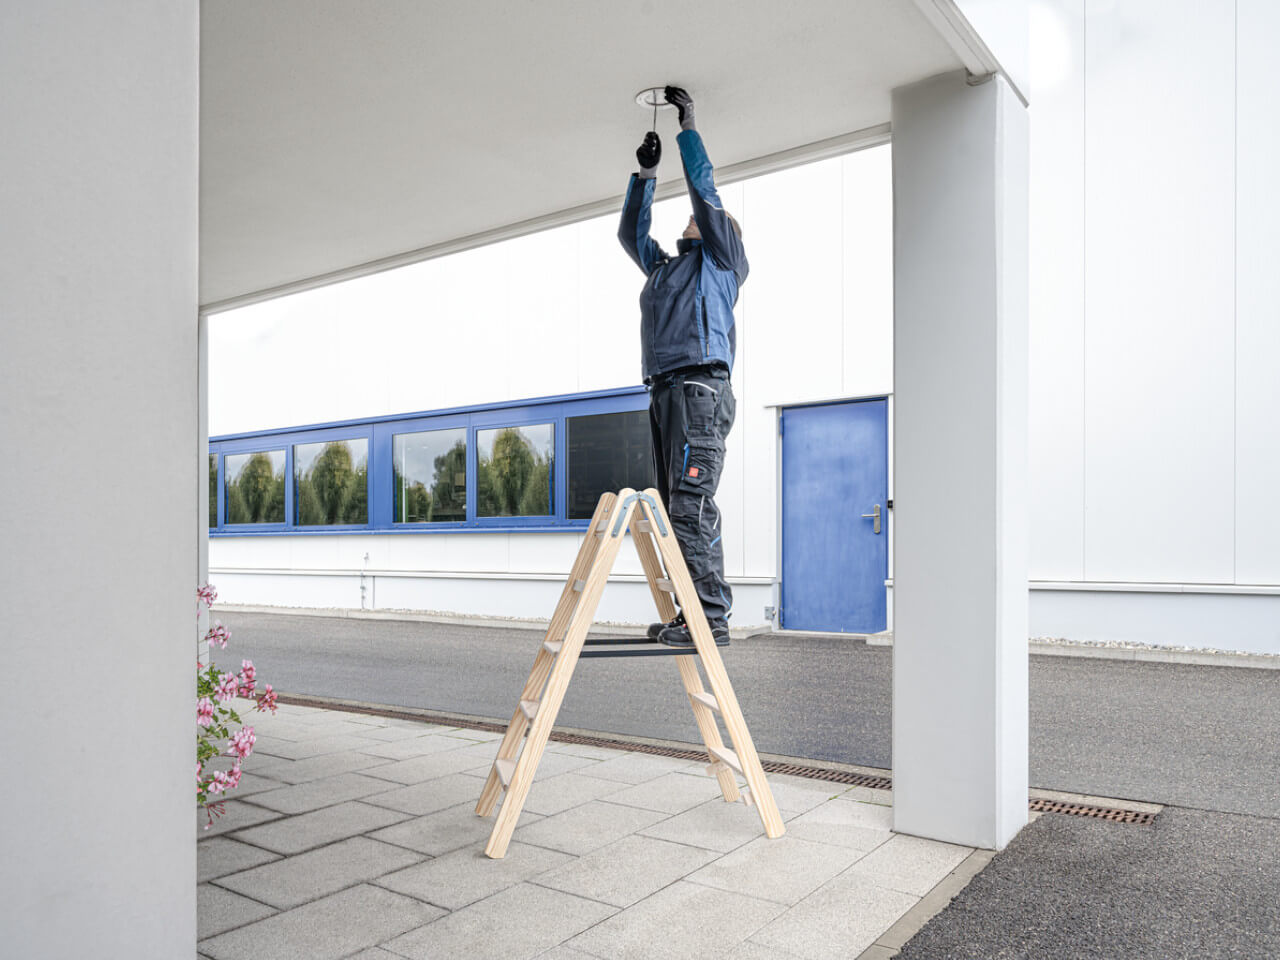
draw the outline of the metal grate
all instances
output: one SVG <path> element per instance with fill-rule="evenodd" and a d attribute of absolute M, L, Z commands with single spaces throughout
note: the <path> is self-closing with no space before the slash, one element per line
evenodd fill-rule
<path fill-rule="evenodd" d="M 1030 812 L 1041 812 L 1056 813 L 1100 819 L 1116 822 L 1140 825 L 1150 825 L 1154 823 L 1155 813 L 1094 806 L 1043 799 L 1031 799 L 1029 806 Z"/>
<path fill-rule="evenodd" d="M 278 702 L 295 705 L 323 707 L 342 711 L 501 733 L 506 731 L 508 725 L 495 722 L 374 706 L 337 703 L 324 698 L 299 695 L 279 695 Z M 766 773 L 789 775 L 846 785 L 882 790 L 892 790 L 891 777 L 769 760 L 761 760 Z M 634 742 L 599 736 L 552 731 L 550 739 L 557 742 L 624 750 L 658 756 L 695 761 L 709 761 L 706 751 Z M 1152 813 L 1033 798 L 1029 804 L 1029 811 L 1065 814 L 1139 825 L 1152 825 L 1156 815 Z"/>

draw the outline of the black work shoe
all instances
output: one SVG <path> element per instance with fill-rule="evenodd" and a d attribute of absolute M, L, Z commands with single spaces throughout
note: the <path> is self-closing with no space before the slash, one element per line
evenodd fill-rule
<path fill-rule="evenodd" d="M 686 624 L 665 628 L 659 635 L 660 642 L 668 646 L 693 648 L 695 645 L 689 629 Z M 719 619 L 709 621 L 713 638 L 717 646 L 728 646 L 730 642 L 729 630 L 727 621 Z"/>
<path fill-rule="evenodd" d="M 647 637 L 652 640 L 657 640 L 665 629 L 672 627 L 679 627 L 684 625 L 685 621 L 682 613 L 678 613 L 671 621 L 652 623 L 648 626 L 647 633 Z"/>

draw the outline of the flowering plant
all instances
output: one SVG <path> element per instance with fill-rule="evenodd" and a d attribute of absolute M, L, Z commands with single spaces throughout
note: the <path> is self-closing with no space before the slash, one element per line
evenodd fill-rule
<path fill-rule="evenodd" d="M 223 671 L 211 662 L 207 666 L 197 661 L 196 688 L 196 723 L 197 727 L 196 780 L 197 805 L 205 809 L 208 816 L 205 830 L 225 811 L 225 801 L 220 798 L 239 784 L 243 760 L 252 753 L 255 739 L 254 727 L 245 725 L 230 702 L 235 697 L 252 699 L 254 710 L 275 713 L 277 695 L 270 684 L 265 684 L 259 691 L 255 669 L 251 661 L 245 659 L 238 674 Z M 231 633 L 216 620 L 204 636 L 209 645 L 225 649 Z M 197 590 L 197 622 L 204 609 L 209 609 L 216 598 L 216 589 L 207 583 Z M 215 761 L 231 760 L 227 769 L 215 769 Z M 229 724 L 240 725 L 234 733 Z"/>

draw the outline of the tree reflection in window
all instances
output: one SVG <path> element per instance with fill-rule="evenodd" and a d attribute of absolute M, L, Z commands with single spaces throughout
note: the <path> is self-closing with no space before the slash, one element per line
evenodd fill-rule
<path fill-rule="evenodd" d="M 367 439 L 357 438 L 294 446 L 294 471 L 295 523 L 299 525 L 321 525 L 366 524 L 368 519 L 368 500 Z"/>
<path fill-rule="evenodd" d="M 554 427 L 551 423 L 477 431 L 477 517 L 546 516 L 553 514 Z"/>
<path fill-rule="evenodd" d="M 452 429 L 395 435 L 393 445 L 394 522 L 401 523 L 461 521 L 466 520 L 466 429 Z"/>
<path fill-rule="evenodd" d="M 226 519 L 227 524 L 264 523 L 285 523 L 285 450 L 276 450 L 224 456 Z"/>
<path fill-rule="evenodd" d="M 209 528 L 217 527 L 217 454 L 208 454 L 209 466 Z"/>

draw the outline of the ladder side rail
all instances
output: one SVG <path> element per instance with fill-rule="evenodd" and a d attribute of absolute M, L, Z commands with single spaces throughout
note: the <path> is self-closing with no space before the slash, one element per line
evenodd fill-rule
<path fill-rule="evenodd" d="M 596 536 L 596 530 L 605 526 L 617 499 L 616 493 L 605 493 L 600 498 L 544 638 L 544 642 L 562 637 L 581 595 L 573 589 L 574 581 L 585 577 L 593 563 L 602 539 Z M 497 759 L 511 759 L 516 755 L 529 722 L 519 704 L 519 700 L 537 700 L 555 662 L 555 657 L 540 644 L 530 675 L 517 703 L 517 707 L 498 750 Z M 475 810 L 476 814 L 483 817 L 490 815 L 503 789 L 496 767 L 490 771 Z"/>
<path fill-rule="evenodd" d="M 721 713 L 767 836 L 777 838 L 785 834 L 785 828 L 737 700 L 678 544 L 673 536 L 670 521 L 656 491 L 649 488 L 650 501 L 640 501 L 642 509 L 655 527 L 656 541 L 667 571 L 671 578 L 714 696 L 719 704 Z M 667 535 L 660 533 L 664 527 Z"/>
<path fill-rule="evenodd" d="M 659 586 L 658 580 L 667 579 L 654 543 L 654 522 L 650 518 L 647 531 L 641 532 L 633 528 L 632 536 L 660 618 L 666 622 L 676 615 L 676 607 L 671 594 Z M 713 760 L 712 747 L 724 747 L 719 728 L 712 711 L 694 698 L 693 693 L 705 693 L 694 657 L 675 657 L 684 689 L 689 697 L 695 720 L 709 757 Z M 716 777 L 726 802 L 736 802 L 740 797 L 737 781 L 730 769 L 717 769 Z"/>
<path fill-rule="evenodd" d="M 628 498 L 634 491 L 625 489 L 620 491 L 609 515 L 609 526 L 598 540 L 602 541 L 594 560 L 543 693 L 541 706 L 530 726 L 527 743 L 521 752 L 485 851 L 490 858 L 501 859 L 505 854 L 571 678 L 588 631 L 593 623 L 595 612 L 617 555 L 627 524 L 636 512 L 636 501 Z"/>

